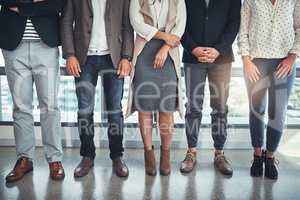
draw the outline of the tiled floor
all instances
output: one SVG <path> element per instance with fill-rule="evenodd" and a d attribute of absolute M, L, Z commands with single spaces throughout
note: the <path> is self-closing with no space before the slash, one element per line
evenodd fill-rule
<path fill-rule="evenodd" d="M 13 148 L 0 148 L 0 200 L 13 199 L 52 199 L 56 200 L 63 199 L 71 200 L 76 199 L 132 200 L 153 199 L 169 200 L 186 199 L 192 200 L 197 199 L 213 199 L 217 200 L 222 199 L 236 200 L 251 199 L 274 199 L 295 200 L 300 199 L 300 158 L 295 158 L 278 155 L 280 162 L 280 175 L 278 181 L 273 181 L 262 178 L 251 178 L 249 175 L 249 168 L 251 161 L 251 152 L 246 150 L 231 150 L 226 152 L 226 154 L 233 164 L 234 170 L 234 174 L 231 178 L 222 176 L 214 170 L 212 163 L 212 158 L 213 152 L 209 150 L 204 150 L 199 152 L 197 169 L 192 173 L 188 175 L 182 175 L 178 170 L 178 166 L 184 155 L 184 150 L 176 150 L 172 151 L 172 173 L 170 177 L 163 177 L 159 176 L 153 177 L 145 176 L 143 162 L 143 150 L 127 150 L 125 158 L 130 169 L 130 176 L 126 179 L 120 179 L 111 173 L 111 163 L 108 157 L 108 151 L 103 149 L 97 151 L 97 156 L 94 169 L 87 177 L 76 180 L 73 177 L 73 169 L 79 160 L 79 153 L 78 149 L 65 149 L 64 165 L 66 172 L 66 177 L 64 181 L 60 182 L 55 182 L 49 179 L 47 162 L 43 159 L 43 152 L 41 148 L 37 149 L 34 172 L 29 174 L 22 180 L 14 184 L 5 185 L 5 176 L 13 166 L 15 161 L 15 154 Z M 157 150 L 157 161 L 159 154 Z"/>

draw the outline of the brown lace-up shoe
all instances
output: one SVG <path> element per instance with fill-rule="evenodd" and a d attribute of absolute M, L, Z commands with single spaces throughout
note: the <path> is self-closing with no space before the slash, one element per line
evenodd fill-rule
<path fill-rule="evenodd" d="M 214 163 L 215 168 L 221 173 L 224 175 L 232 176 L 231 175 L 233 174 L 233 170 L 229 161 L 228 161 L 223 153 L 219 154 L 215 154 Z"/>
<path fill-rule="evenodd" d="M 75 169 L 74 172 L 74 177 L 77 178 L 83 177 L 86 176 L 94 165 L 94 164 L 93 160 L 89 159 L 91 158 L 83 157 L 81 161 Z"/>
<path fill-rule="evenodd" d="M 193 152 L 189 150 L 188 150 L 186 154 L 186 156 L 184 160 L 183 160 L 181 164 L 180 171 L 182 173 L 188 173 L 192 172 L 195 166 L 197 161 L 196 160 L 196 154 L 198 153 L 194 152 Z"/>
<path fill-rule="evenodd" d="M 161 146 L 160 161 L 160 174 L 164 176 L 168 176 L 171 172 L 170 157 L 170 149 L 163 149 Z"/>
<path fill-rule="evenodd" d="M 6 176 L 6 181 L 7 183 L 11 183 L 19 180 L 23 178 L 24 176 L 25 175 L 33 170 L 33 165 L 32 161 L 28 158 L 24 157 L 22 157 L 18 159 L 15 165 L 13 170 Z"/>
<path fill-rule="evenodd" d="M 113 161 L 113 170 L 115 174 L 119 177 L 128 177 L 129 174 L 129 170 L 122 158 L 118 158 L 114 160 Z"/>
<path fill-rule="evenodd" d="M 152 176 L 156 176 L 157 172 L 156 169 L 156 163 L 154 151 L 154 148 L 153 145 L 151 150 L 145 149 L 144 151 L 145 167 L 145 171 L 147 175 Z"/>
<path fill-rule="evenodd" d="M 61 162 L 57 161 L 58 162 L 53 162 L 49 163 L 50 175 L 51 179 L 54 180 L 60 180 L 64 179 L 65 175 L 65 173 Z"/>

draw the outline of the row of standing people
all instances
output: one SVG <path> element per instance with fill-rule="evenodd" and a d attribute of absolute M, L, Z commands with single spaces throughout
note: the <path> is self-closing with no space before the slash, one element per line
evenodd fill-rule
<path fill-rule="evenodd" d="M 160 174 L 169 175 L 171 171 L 170 160 L 170 149 L 174 122 L 173 114 L 176 110 L 183 116 L 179 46 L 181 42 L 184 49 L 183 58 L 187 100 L 185 120 L 188 149 L 180 168 L 181 173 L 191 172 L 196 165 L 198 136 L 200 131 L 205 83 L 207 78 L 210 91 L 211 121 L 215 152 L 214 162 L 216 169 L 225 175 L 233 175 L 233 170 L 223 151 L 227 136 L 227 102 L 233 57 L 232 45 L 239 31 L 240 54 L 242 55 L 250 109 L 249 119 L 251 140 L 254 151 L 254 159 L 250 172 L 252 176 L 262 176 L 265 163 L 265 176 L 275 180 L 278 175 L 274 155 L 278 146 L 283 130 L 288 100 L 295 75 L 294 63 L 300 52 L 300 0 L 254 0 L 245 0 L 241 9 L 241 0 L 185 0 L 89 0 L 85 1 L 65 0 L 34 0 L 30 1 L 16 0 L 0 0 L 1 9 L 0 16 L 0 46 L 4 56 L 6 73 L 14 105 L 13 114 L 17 156 L 18 160 L 14 168 L 6 178 L 7 182 L 17 181 L 33 169 L 34 147 L 34 135 L 32 109 L 33 83 L 35 83 L 39 102 L 42 136 L 46 158 L 49 164 L 51 179 L 62 180 L 65 175 L 62 163 L 62 151 L 60 125 L 60 115 L 57 99 L 59 80 L 59 54 L 58 47 L 62 41 L 63 56 L 67 61 L 67 69 L 70 74 L 74 75 L 78 102 L 78 127 L 81 143 L 80 154 L 82 158 L 74 173 L 74 177 L 82 177 L 88 174 L 94 164 L 95 154 L 93 115 L 98 74 L 101 74 L 105 97 L 104 101 L 107 109 L 109 147 L 113 170 L 119 177 L 128 177 L 129 171 L 123 158 L 123 116 L 121 104 L 123 93 L 124 76 L 130 75 L 130 90 L 126 116 L 138 110 L 140 130 L 144 145 L 145 170 L 148 175 L 156 175 L 156 164 L 152 142 L 153 113 L 157 113 L 161 139 Z M 266 126 L 264 120 L 265 109 L 268 104 L 268 121 Z M 265 150 L 263 150 L 265 128 L 267 137 Z M 137 38 L 134 44 L 134 30 Z"/>

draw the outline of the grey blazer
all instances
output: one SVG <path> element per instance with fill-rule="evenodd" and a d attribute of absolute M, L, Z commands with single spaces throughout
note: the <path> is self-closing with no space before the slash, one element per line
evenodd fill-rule
<path fill-rule="evenodd" d="M 91 39 L 91 33 L 93 21 L 93 13 L 91 0 L 66 0 L 61 19 L 61 37 L 62 41 L 63 57 L 67 58 L 70 56 L 76 56 L 81 65 L 85 64 L 90 41 Z M 106 32 L 108 45 L 110 49 L 112 61 L 116 68 L 121 58 L 132 59 L 133 55 L 134 41 L 134 32 L 129 20 L 129 10 L 130 0 L 107 0 L 105 19 Z"/>

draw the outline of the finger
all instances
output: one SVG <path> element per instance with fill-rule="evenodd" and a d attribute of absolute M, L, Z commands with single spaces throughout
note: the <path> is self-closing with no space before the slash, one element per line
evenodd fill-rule
<path fill-rule="evenodd" d="M 80 64 L 77 64 L 78 71 L 81 73 L 82 72 L 81 69 Z"/>
<path fill-rule="evenodd" d="M 77 66 L 73 68 L 75 69 L 73 69 L 76 77 L 80 77 L 79 72 L 77 67 Z"/>
<path fill-rule="evenodd" d="M 285 72 L 286 68 L 283 66 L 282 65 L 279 69 L 278 71 L 277 69 L 276 76 L 279 80 Z"/>
<path fill-rule="evenodd" d="M 122 66 L 121 65 L 120 63 L 117 70 L 117 75 L 120 75 Z"/>
<path fill-rule="evenodd" d="M 282 69 L 278 75 L 277 78 L 281 79 L 285 78 L 288 74 L 289 72 L 289 68 L 287 67 L 283 67 L 280 69 Z"/>
<path fill-rule="evenodd" d="M 70 68 L 70 74 L 76 77 L 74 70 L 74 67 L 72 65 Z"/>
<path fill-rule="evenodd" d="M 157 58 L 155 58 L 154 63 L 154 69 L 158 68 L 157 67 Z"/>
<path fill-rule="evenodd" d="M 261 74 L 258 68 L 256 66 L 255 68 L 255 72 L 260 76 L 261 76 Z"/>

